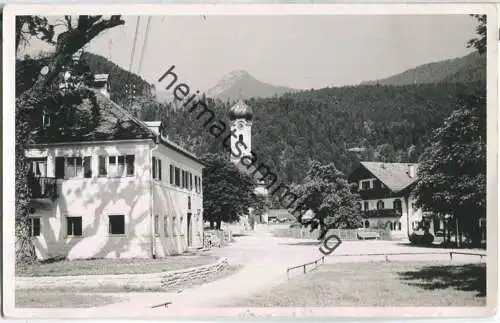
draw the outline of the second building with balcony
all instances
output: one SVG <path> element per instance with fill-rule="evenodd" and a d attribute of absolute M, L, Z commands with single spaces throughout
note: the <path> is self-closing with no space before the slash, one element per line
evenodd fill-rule
<path fill-rule="evenodd" d="M 357 184 L 358 190 L 361 200 L 358 204 L 358 208 L 362 211 L 363 217 L 363 227 L 367 230 L 372 230 L 381 231 L 391 238 L 396 239 L 402 239 L 406 238 L 413 232 L 420 228 L 423 214 L 421 209 L 417 208 L 415 204 L 415 198 L 411 195 L 411 190 L 416 179 L 416 172 L 417 164 L 397 163 L 367 162 L 360 162 L 357 168 L 353 171 L 349 177 L 349 182 Z"/>

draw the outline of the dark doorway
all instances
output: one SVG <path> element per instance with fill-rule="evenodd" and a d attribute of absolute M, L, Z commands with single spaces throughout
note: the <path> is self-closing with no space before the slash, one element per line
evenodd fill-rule
<path fill-rule="evenodd" d="M 191 213 L 187 213 L 187 241 L 188 247 L 192 245 L 192 235 L 191 224 L 191 220 L 192 214 Z"/>

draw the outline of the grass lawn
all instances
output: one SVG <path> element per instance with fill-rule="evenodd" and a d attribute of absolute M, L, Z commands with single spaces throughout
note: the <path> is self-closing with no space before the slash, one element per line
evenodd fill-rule
<path fill-rule="evenodd" d="M 86 308 L 106 305 L 118 302 L 121 300 L 120 299 L 112 296 L 105 295 L 79 294 L 72 291 L 63 292 L 55 290 L 46 290 L 48 289 L 40 290 L 31 289 L 27 290 L 16 290 L 15 295 L 15 306 L 18 307 L 41 308 Z"/>
<path fill-rule="evenodd" d="M 371 262 L 369 263 L 344 263 L 323 265 L 316 270 L 305 275 L 295 277 L 280 285 L 245 299 L 239 299 L 224 306 L 251 307 L 292 307 L 375 306 L 486 306 L 486 264 L 451 264 L 447 262 Z"/>
<path fill-rule="evenodd" d="M 156 273 L 187 268 L 209 264 L 217 261 L 217 257 L 206 255 L 188 256 L 180 255 L 178 256 L 173 256 L 162 259 L 101 259 L 79 260 L 64 260 L 49 262 L 41 262 L 31 265 L 16 265 L 16 276 L 24 277 L 55 276 L 90 275 L 123 274 Z"/>

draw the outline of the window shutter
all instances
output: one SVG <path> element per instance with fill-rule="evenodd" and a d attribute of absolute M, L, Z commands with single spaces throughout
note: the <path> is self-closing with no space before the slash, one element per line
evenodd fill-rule
<path fill-rule="evenodd" d="M 162 178 L 162 174 L 161 161 L 162 160 L 158 159 L 158 179 L 161 180 Z"/>
<path fill-rule="evenodd" d="M 135 155 L 127 155 L 126 158 L 126 168 L 127 166 L 126 174 L 129 175 L 134 175 L 134 169 Z"/>
<path fill-rule="evenodd" d="M 155 179 L 156 177 L 156 159 L 154 156 L 152 159 L 152 178 Z"/>
<path fill-rule="evenodd" d="M 86 156 L 83 161 L 84 173 L 84 177 L 87 178 L 91 178 L 92 176 L 91 159 L 91 157 L 90 156 Z"/>
<path fill-rule="evenodd" d="M 104 156 L 99 156 L 99 166 L 98 164 L 99 172 L 99 176 L 106 176 L 107 174 L 106 161 L 106 157 Z"/>
<path fill-rule="evenodd" d="M 65 175 L 65 158 L 63 157 L 56 157 L 55 160 L 55 177 L 60 179 L 64 179 Z"/>

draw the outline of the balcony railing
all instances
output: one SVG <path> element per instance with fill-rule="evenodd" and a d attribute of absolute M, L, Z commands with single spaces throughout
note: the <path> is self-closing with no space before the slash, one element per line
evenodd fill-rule
<path fill-rule="evenodd" d="M 30 177 L 29 184 L 31 191 L 32 198 L 39 199 L 43 198 L 47 198 L 56 199 L 57 197 L 57 183 L 55 178 L 47 177 Z"/>
<path fill-rule="evenodd" d="M 363 211 L 363 217 L 368 218 L 373 218 L 392 217 L 400 217 L 402 214 L 401 210 L 397 209 L 377 209 L 375 210 L 371 210 Z"/>

